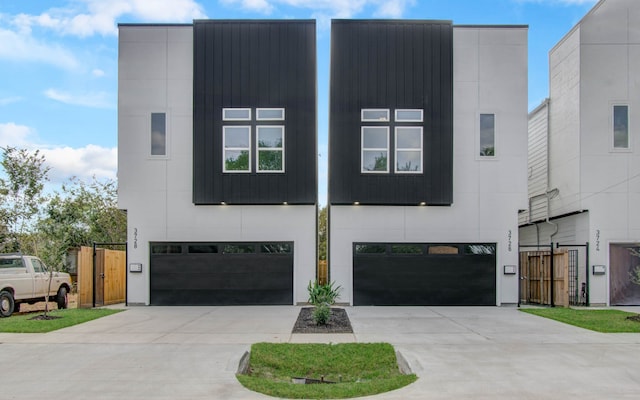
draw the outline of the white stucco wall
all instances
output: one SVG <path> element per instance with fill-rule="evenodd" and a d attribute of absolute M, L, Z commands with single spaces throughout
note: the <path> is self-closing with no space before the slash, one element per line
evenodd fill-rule
<path fill-rule="evenodd" d="M 192 201 L 193 161 L 192 103 L 193 35 L 191 26 L 144 26 L 122 25 L 119 36 L 119 53 L 118 156 L 119 207 L 128 212 L 128 262 L 143 264 L 143 273 L 128 273 L 128 299 L 130 303 L 149 304 L 149 242 L 161 241 L 294 241 L 294 303 L 307 301 L 306 284 L 315 277 L 316 253 L 316 207 L 287 205 L 275 206 L 194 206 Z M 152 112 L 167 112 L 168 156 L 154 158 L 150 156 L 150 116 Z"/>
<path fill-rule="evenodd" d="M 453 205 L 449 207 L 430 207 L 332 206 L 330 210 L 330 257 L 331 279 L 344 288 L 340 301 L 352 303 L 352 242 L 468 242 L 497 243 L 496 304 L 518 303 L 518 281 L 516 275 L 502 275 L 502 265 L 518 265 L 518 210 L 527 208 L 527 28 L 477 27 L 454 27 L 454 182 Z M 480 113 L 496 113 L 496 156 L 493 160 L 479 158 L 479 117 Z"/>

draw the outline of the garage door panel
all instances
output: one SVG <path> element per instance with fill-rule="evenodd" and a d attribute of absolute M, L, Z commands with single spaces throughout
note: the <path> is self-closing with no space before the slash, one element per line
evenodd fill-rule
<path fill-rule="evenodd" d="M 261 304 L 293 304 L 293 243 L 284 242 L 291 250 L 287 253 L 264 253 L 256 252 L 239 254 L 209 253 L 188 253 L 183 250 L 192 248 L 191 243 L 152 244 L 152 248 L 170 248 L 175 251 L 184 251 L 177 254 L 151 254 L 150 301 L 152 305 L 238 305 Z M 214 244 L 197 243 L 199 249 L 206 248 L 221 249 L 228 245 L 247 248 L 255 250 L 261 248 L 259 244 L 218 243 Z"/>
<path fill-rule="evenodd" d="M 388 252 L 377 254 L 358 255 L 354 250 L 354 305 L 496 305 L 496 272 L 495 255 L 461 254 L 427 254 L 393 255 Z M 385 244 L 368 244 L 368 246 L 388 246 Z"/>

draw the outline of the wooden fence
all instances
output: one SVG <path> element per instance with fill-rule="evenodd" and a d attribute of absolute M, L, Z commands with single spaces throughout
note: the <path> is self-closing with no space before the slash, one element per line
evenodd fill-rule
<path fill-rule="evenodd" d="M 530 304 L 551 305 L 552 284 L 551 279 L 551 253 L 548 251 L 528 251 L 520 253 L 520 301 L 524 304 Z M 569 278 L 569 259 L 567 250 L 555 251 L 553 257 L 553 295 L 554 305 L 569 307 L 569 292 L 568 288 Z"/>
<path fill-rule="evenodd" d="M 94 294 L 95 296 L 95 305 L 100 306 L 112 304 L 124 303 L 126 294 L 126 251 L 103 249 L 96 249 L 95 272 L 94 277 L 93 254 L 93 248 L 89 247 L 81 247 L 78 252 L 77 269 L 78 274 L 77 279 L 78 303 L 78 308 L 91 308 L 94 304 Z"/>

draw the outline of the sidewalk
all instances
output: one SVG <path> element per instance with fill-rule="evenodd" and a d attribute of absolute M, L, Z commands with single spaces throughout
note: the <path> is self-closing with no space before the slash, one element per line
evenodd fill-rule
<path fill-rule="evenodd" d="M 372 397 L 378 399 L 559 399 L 574 398 L 589 399 L 638 398 L 640 391 L 640 334 L 603 334 L 589 331 L 519 312 L 516 308 L 481 307 L 351 307 L 347 309 L 355 334 L 326 335 L 290 334 L 300 307 L 280 306 L 276 307 L 132 307 L 125 312 L 47 334 L 0 334 L 0 358 L 3 364 L 2 399 L 37 399 L 57 397 L 71 399 L 261 399 L 270 397 L 247 391 L 234 378 L 240 357 L 255 342 L 374 342 L 383 341 L 391 343 L 403 354 L 419 378 L 417 382 L 400 390 Z"/>

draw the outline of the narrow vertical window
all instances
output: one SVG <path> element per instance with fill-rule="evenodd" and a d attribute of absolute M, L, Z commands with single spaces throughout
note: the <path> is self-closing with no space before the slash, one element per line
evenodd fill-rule
<path fill-rule="evenodd" d="M 277 126 L 257 126 L 257 172 L 284 172 L 284 126 Z"/>
<path fill-rule="evenodd" d="M 224 157 L 223 172 L 251 172 L 250 156 L 251 150 L 251 128 L 248 126 L 223 126 L 223 139 Z"/>
<path fill-rule="evenodd" d="M 629 149 L 629 128 L 628 105 L 613 105 L 613 143 L 615 149 Z"/>
<path fill-rule="evenodd" d="M 400 173 L 421 173 L 423 169 L 422 164 L 423 137 L 422 133 L 423 127 L 396 127 L 395 132 L 395 157 L 396 163 L 395 172 Z"/>
<path fill-rule="evenodd" d="M 166 156 L 166 113 L 151 113 L 151 156 Z"/>
<path fill-rule="evenodd" d="M 362 139 L 361 172 L 366 173 L 384 173 L 389 172 L 388 160 L 389 148 L 389 127 L 362 127 Z"/>
<path fill-rule="evenodd" d="M 480 114 L 480 142 L 479 155 L 482 157 L 493 157 L 496 155 L 495 142 L 495 114 Z"/>

